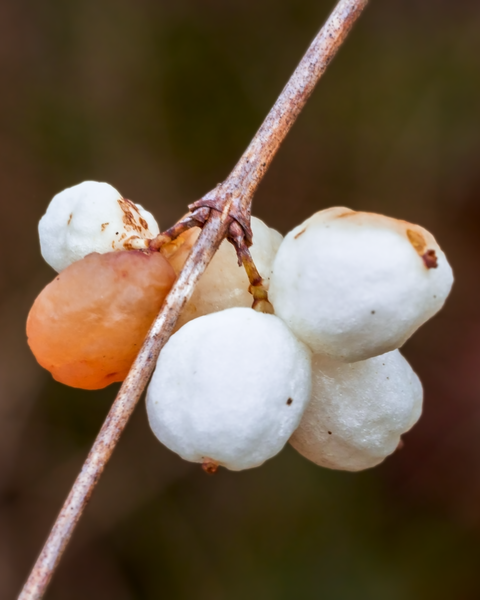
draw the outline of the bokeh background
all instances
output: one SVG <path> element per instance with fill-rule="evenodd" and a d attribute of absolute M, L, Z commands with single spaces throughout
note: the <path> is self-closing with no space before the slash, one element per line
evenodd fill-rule
<path fill-rule="evenodd" d="M 408 342 L 403 351 L 425 384 L 424 418 L 404 439 L 406 446 L 375 470 L 354 474 L 327 471 L 307 462 L 289 448 L 260 468 L 236 474 L 223 470 L 211 478 L 162 447 L 148 430 L 143 403 L 139 405 L 99 485 L 47 595 L 50 600 L 146 600 L 164 598 L 175 600 L 317 600 L 472 600 L 480 598 L 480 6 L 475 0 L 371 0 L 371 5 L 326 74 L 274 162 L 254 202 L 254 213 L 284 233 L 316 210 L 335 205 L 384 213 L 419 223 L 431 230 L 446 250 L 457 279 L 445 309 Z M 87 179 L 107 181 L 154 213 L 165 228 L 183 213 L 187 205 L 225 178 L 273 103 L 308 44 L 332 8 L 333 0 L 42 0 L 0 0 L 0 201 L 1 205 L 0 318 L 0 598 L 15 598 L 115 396 L 116 386 L 97 392 L 77 391 L 58 384 L 36 364 L 27 347 L 24 326 L 30 304 L 54 273 L 40 258 L 36 226 L 50 199 L 59 190 Z"/>

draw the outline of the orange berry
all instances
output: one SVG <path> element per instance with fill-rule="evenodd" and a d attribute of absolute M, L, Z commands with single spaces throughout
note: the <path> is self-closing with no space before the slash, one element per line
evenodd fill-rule
<path fill-rule="evenodd" d="M 175 273 L 164 257 L 158 254 L 135 250 L 102 254 L 93 253 L 67 267 L 40 294 L 35 301 L 27 320 L 28 343 L 39 364 L 48 370 L 57 381 L 73 387 L 88 389 L 99 389 L 125 378 L 139 350 L 150 327 L 175 279 Z"/>

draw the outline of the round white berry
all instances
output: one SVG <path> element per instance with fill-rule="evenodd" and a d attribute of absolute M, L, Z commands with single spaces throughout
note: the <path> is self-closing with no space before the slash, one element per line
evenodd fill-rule
<path fill-rule="evenodd" d="M 103 253 L 131 248 L 135 241 L 154 238 L 159 232 L 159 228 L 153 216 L 139 205 L 123 198 L 119 192 L 109 184 L 91 181 L 87 181 L 67 189 L 54 196 L 39 224 L 40 243 L 42 256 L 58 273 L 74 262 L 93 252 Z"/>
<path fill-rule="evenodd" d="M 230 242 L 224 240 L 197 284 L 192 296 L 183 310 L 178 322 L 178 327 L 197 317 L 233 307 L 252 307 L 252 295 L 248 292 L 249 281 L 243 266 L 239 266 L 235 249 Z M 253 244 L 250 248 L 251 255 L 267 289 L 269 285 L 273 261 L 283 238 L 276 230 L 269 228 L 262 220 L 252 216 L 251 223 L 253 234 Z M 199 234 L 200 230 L 189 231 L 184 237 L 185 242 L 174 255 L 169 258 L 174 270 L 180 271 L 192 246 Z"/>
<path fill-rule="evenodd" d="M 277 315 L 289 325 L 295 334 L 315 351 L 346 362 L 362 360 L 400 347 L 418 327 L 435 314 L 443 305 L 453 282 L 452 271 L 442 251 L 431 234 L 421 227 L 381 215 L 357 212 L 344 208 L 331 208 L 317 213 L 289 233 L 281 244 L 274 262 L 270 288 L 270 299 Z"/>
<path fill-rule="evenodd" d="M 258 466 L 280 451 L 298 425 L 309 398 L 311 385 L 310 352 L 290 331 L 284 323 L 275 316 L 259 313 L 247 308 L 233 308 L 191 320 L 171 337 L 162 351 L 147 392 L 147 411 L 151 428 L 160 441 L 183 458 L 190 461 L 224 466 L 234 471 Z"/>
<path fill-rule="evenodd" d="M 312 397 L 300 424 L 290 441 L 294 448 L 307 458 L 319 465 L 334 469 L 357 471 L 377 465 L 397 448 L 401 434 L 409 430 L 421 415 L 423 393 L 420 381 L 400 352 L 396 350 L 386 354 L 355 363 L 346 364 L 318 355 L 312 356 Z"/>

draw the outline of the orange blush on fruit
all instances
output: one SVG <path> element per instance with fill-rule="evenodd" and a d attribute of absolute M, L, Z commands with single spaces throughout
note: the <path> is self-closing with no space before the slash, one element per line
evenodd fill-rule
<path fill-rule="evenodd" d="M 37 297 L 28 316 L 27 325 L 28 343 L 39 364 L 49 371 L 57 381 L 73 387 L 88 389 L 99 389 L 117 381 L 123 381 L 142 345 L 148 331 L 175 279 L 175 272 L 161 253 L 133 250 L 103 254 L 93 253 L 67 267 Z"/>

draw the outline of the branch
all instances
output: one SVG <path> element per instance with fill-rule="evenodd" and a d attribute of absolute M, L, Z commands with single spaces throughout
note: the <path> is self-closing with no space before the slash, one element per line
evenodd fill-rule
<path fill-rule="evenodd" d="M 111 408 L 88 456 L 54 525 L 39 557 L 20 595 L 18 600 L 37 600 L 43 597 L 54 571 L 81 515 L 153 371 L 160 351 L 167 341 L 185 304 L 191 296 L 194 288 L 227 233 L 232 221 L 237 221 L 244 230 L 247 242 L 251 243 L 250 215 L 253 196 L 282 142 L 313 91 L 316 84 L 367 4 L 368 0 L 340 0 L 327 22 L 316 37 L 256 135 L 228 178 L 191 207 L 193 211 L 210 209 L 203 229 L 180 274 L 150 330 L 140 351 Z"/>

